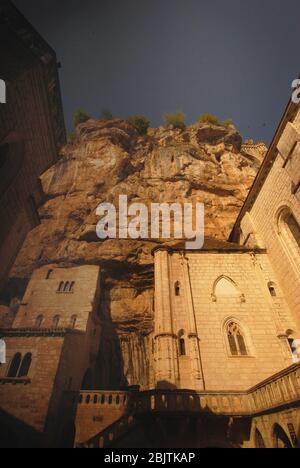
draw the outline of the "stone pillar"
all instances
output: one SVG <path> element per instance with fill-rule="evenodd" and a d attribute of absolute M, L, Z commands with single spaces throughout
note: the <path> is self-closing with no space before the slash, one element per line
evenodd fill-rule
<path fill-rule="evenodd" d="M 183 272 L 184 283 L 183 287 L 184 295 L 184 301 L 187 309 L 188 323 L 188 329 L 187 333 L 188 337 L 188 352 L 191 359 L 191 365 L 193 377 L 194 386 L 194 390 L 201 391 L 205 389 L 202 366 L 201 360 L 200 347 L 200 340 L 198 334 L 193 300 L 192 293 L 188 259 L 182 253 L 181 261 Z"/>
<path fill-rule="evenodd" d="M 170 283 L 170 275 L 169 254 L 167 250 L 161 249 L 155 252 L 155 342 L 155 382 L 157 387 L 166 388 L 177 388 L 178 380 L 177 345 L 177 337 L 174 333 L 173 328 Z"/>

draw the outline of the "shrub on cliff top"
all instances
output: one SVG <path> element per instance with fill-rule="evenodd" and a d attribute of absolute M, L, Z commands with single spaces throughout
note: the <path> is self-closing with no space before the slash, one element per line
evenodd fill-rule
<path fill-rule="evenodd" d="M 140 135 L 146 135 L 149 127 L 150 126 L 150 122 L 145 116 L 141 115 L 135 115 L 128 118 L 128 122 L 129 122 L 136 128 Z"/>
<path fill-rule="evenodd" d="M 230 119 L 225 119 L 223 123 L 224 126 L 229 126 L 227 127 L 232 126 L 234 125 L 232 120 Z"/>
<path fill-rule="evenodd" d="M 164 120 L 167 125 L 167 126 L 171 126 L 175 129 L 180 129 L 184 130 L 186 127 L 185 121 L 186 117 L 184 113 L 179 111 L 178 112 L 172 113 L 165 113 L 163 117 L 164 117 Z"/>
<path fill-rule="evenodd" d="M 79 109 L 75 111 L 73 115 L 73 124 L 75 128 L 80 124 L 85 122 L 91 118 L 84 110 L 80 109 Z"/>
<path fill-rule="evenodd" d="M 218 118 L 212 114 L 208 113 L 205 113 L 199 117 L 198 122 L 201 124 L 205 124 L 220 125 L 220 122 Z"/>

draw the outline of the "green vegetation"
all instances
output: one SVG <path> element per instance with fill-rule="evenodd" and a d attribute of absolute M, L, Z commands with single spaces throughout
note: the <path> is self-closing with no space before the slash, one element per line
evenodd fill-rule
<path fill-rule="evenodd" d="M 150 125 L 150 122 L 145 116 L 141 115 L 135 115 L 128 118 L 128 122 L 129 122 L 136 128 L 140 135 L 146 135 Z"/>
<path fill-rule="evenodd" d="M 68 137 L 68 141 L 69 143 L 73 143 L 75 142 L 77 137 L 76 138 L 76 134 L 77 133 L 73 132 L 71 133 L 70 133 Z"/>
<path fill-rule="evenodd" d="M 220 122 L 218 118 L 212 114 L 208 113 L 204 113 L 206 114 L 201 115 L 198 120 L 198 123 L 203 124 L 209 124 L 216 125 L 220 125 Z"/>
<path fill-rule="evenodd" d="M 182 112 L 178 111 L 174 113 L 165 113 L 163 117 L 165 122 L 167 126 L 171 126 L 175 129 L 180 129 L 184 130 L 186 127 L 185 119 L 186 121 L 186 115 Z"/>
<path fill-rule="evenodd" d="M 75 128 L 80 124 L 85 122 L 91 118 L 84 110 L 80 109 L 79 109 L 75 111 L 73 115 L 73 124 Z"/>
<path fill-rule="evenodd" d="M 223 123 L 224 126 L 231 126 L 233 125 L 233 121 L 230 119 L 225 119 Z"/>

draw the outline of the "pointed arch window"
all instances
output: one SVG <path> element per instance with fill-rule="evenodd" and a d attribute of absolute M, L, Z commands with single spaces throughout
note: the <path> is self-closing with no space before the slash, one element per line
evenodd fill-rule
<path fill-rule="evenodd" d="M 247 356 L 248 354 L 245 338 L 243 331 L 242 331 L 240 326 L 235 322 L 230 322 L 227 326 L 227 335 L 230 351 L 232 356 Z"/>
<path fill-rule="evenodd" d="M 20 369 L 18 375 L 19 378 L 22 378 L 27 377 L 31 366 L 32 360 L 32 355 L 31 353 L 27 353 L 24 357 L 22 361 Z"/>
<path fill-rule="evenodd" d="M 22 358 L 21 353 L 16 353 L 13 358 L 10 365 L 7 376 L 9 378 L 16 378 L 20 367 Z"/>

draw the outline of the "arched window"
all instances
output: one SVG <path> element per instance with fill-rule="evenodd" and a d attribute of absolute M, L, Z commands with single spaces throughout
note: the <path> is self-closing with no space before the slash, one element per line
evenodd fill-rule
<path fill-rule="evenodd" d="M 268 288 L 271 296 L 273 297 L 277 297 L 277 292 L 275 283 L 271 282 L 268 283 Z"/>
<path fill-rule="evenodd" d="M 281 211 L 279 216 L 278 223 L 279 234 L 283 242 L 288 254 L 294 262 L 300 269 L 300 264 L 299 260 L 300 256 L 300 227 L 295 217 L 288 207 Z"/>
<path fill-rule="evenodd" d="M 71 318 L 70 323 L 70 327 L 71 329 L 75 329 L 77 318 L 76 314 L 75 316 L 74 314 Z"/>
<path fill-rule="evenodd" d="M 18 375 L 19 378 L 23 378 L 28 376 L 29 371 L 32 361 L 32 355 L 31 353 L 27 353 L 24 357 L 22 361 L 22 362 Z"/>
<path fill-rule="evenodd" d="M 181 295 L 181 285 L 179 281 L 175 283 L 175 296 L 178 297 Z"/>
<path fill-rule="evenodd" d="M 239 325 L 235 322 L 230 322 L 227 326 L 227 334 L 229 345 L 230 351 L 233 357 L 234 356 L 247 356 L 248 354 L 246 345 L 244 335 Z"/>
<path fill-rule="evenodd" d="M 58 328 L 60 320 L 60 316 L 58 315 L 56 315 L 53 319 L 53 328 Z"/>
<path fill-rule="evenodd" d="M 186 351 L 185 340 L 184 338 L 180 338 L 179 343 L 180 356 L 186 356 Z"/>
<path fill-rule="evenodd" d="M 53 270 L 51 269 L 49 269 L 46 276 L 46 280 L 49 280 L 50 279 L 53 272 Z"/>
<path fill-rule="evenodd" d="M 186 344 L 185 337 L 185 333 L 182 329 L 181 333 L 180 331 L 178 336 L 179 338 L 178 348 L 179 346 L 179 355 L 182 356 L 186 356 Z"/>
<path fill-rule="evenodd" d="M 70 283 L 68 282 L 66 282 L 63 290 L 65 291 L 63 292 L 69 292 L 70 290 Z"/>
<path fill-rule="evenodd" d="M 57 292 L 58 291 L 59 292 L 63 292 L 64 290 L 64 283 L 62 280 L 59 284 Z"/>
<path fill-rule="evenodd" d="M 41 326 L 43 322 L 44 318 L 43 315 L 39 315 L 36 319 L 35 323 L 35 327 L 37 328 L 41 328 Z"/>
<path fill-rule="evenodd" d="M 69 292 L 74 292 L 75 282 L 73 282 L 75 281 L 71 282 L 69 289 Z"/>
<path fill-rule="evenodd" d="M 16 353 L 11 362 L 8 372 L 7 377 L 10 378 L 16 378 L 20 367 L 22 358 L 21 353 Z"/>
<path fill-rule="evenodd" d="M 260 432 L 256 429 L 255 436 L 255 447 L 258 449 L 264 449 L 266 448 L 265 443 L 262 436 Z"/>

